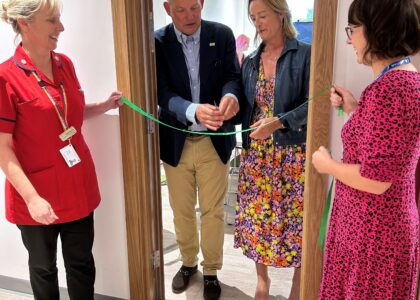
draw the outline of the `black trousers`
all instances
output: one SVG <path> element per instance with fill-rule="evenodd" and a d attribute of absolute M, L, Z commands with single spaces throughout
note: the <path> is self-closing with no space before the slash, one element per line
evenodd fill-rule
<path fill-rule="evenodd" d="M 66 271 L 67 285 L 70 299 L 75 300 L 93 300 L 95 276 L 96 272 L 92 253 L 92 249 L 94 237 L 94 229 L 93 212 L 87 217 L 71 222 L 52 225 L 41 225 L 37 226 L 17 225 L 21 232 L 22 240 L 29 254 L 29 260 L 30 280 L 35 300 L 60 300 L 56 261 L 57 257 L 57 240 L 59 235 L 61 239 L 62 251 Z"/>

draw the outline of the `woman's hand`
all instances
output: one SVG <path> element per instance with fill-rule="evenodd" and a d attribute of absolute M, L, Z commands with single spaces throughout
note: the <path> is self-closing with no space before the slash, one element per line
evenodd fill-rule
<path fill-rule="evenodd" d="M 122 106 L 123 104 L 123 103 L 120 99 L 122 96 L 122 92 L 118 91 L 113 91 L 115 92 L 112 92 L 108 99 L 104 101 L 104 105 L 108 108 L 106 111 L 108 110 L 117 108 Z"/>
<path fill-rule="evenodd" d="M 332 159 L 331 155 L 326 148 L 321 146 L 317 151 L 312 154 L 312 163 L 318 172 L 322 174 L 330 174 L 337 180 L 346 185 L 357 190 L 370 193 L 377 195 L 380 195 L 386 192 L 391 186 L 393 182 L 383 182 L 366 178 L 362 176 L 360 172 L 361 166 L 360 164 L 350 164 L 342 163 Z"/>
<path fill-rule="evenodd" d="M 48 225 L 56 221 L 58 218 L 48 202 L 39 196 L 39 195 L 23 170 L 22 167 L 17 158 L 13 148 L 13 138 L 12 134 L 6 133 L 0 133 L 0 166 L 6 176 L 7 180 L 11 183 L 24 200 L 31 216 L 34 220 L 42 224 Z M 54 184 L 52 181 L 50 184 Z"/>
<path fill-rule="evenodd" d="M 47 225 L 54 223 L 58 218 L 53 210 L 51 206 L 46 200 L 39 196 L 35 196 L 27 202 L 27 206 L 30 214 L 33 219 L 38 222 L 42 224 Z"/>
<path fill-rule="evenodd" d="M 357 107 L 358 104 L 356 100 L 349 90 L 339 86 L 335 86 L 330 89 L 330 97 L 331 105 L 335 108 L 337 108 L 342 107 L 344 112 L 348 113 L 354 112 Z"/>
<path fill-rule="evenodd" d="M 265 118 L 258 121 L 250 126 L 250 128 L 258 128 L 254 130 L 253 130 L 251 134 L 250 135 L 251 138 L 261 140 L 266 139 L 271 136 L 271 135 L 275 130 L 283 128 L 283 124 L 281 122 L 278 118 L 279 117 L 268 117 L 270 118 Z"/>
<path fill-rule="evenodd" d="M 113 91 L 115 92 L 112 92 L 108 99 L 104 101 L 95 103 L 89 103 L 85 105 L 84 116 L 84 120 L 103 114 L 108 111 L 108 110 L 117 108 L 123 105 L 123 102 L 119 99 L 123 96 L 122 92 L 117 91 Z"/>
<path fill-rule="evenodd" d="M 325 147 L 321 146 L 319 149 L 312 154 L 312 163 L 317 171 L 322 174 L 330 174 L 330 167 L 331 165 L 334 161 L 331 156 L 329 152 Z"/>

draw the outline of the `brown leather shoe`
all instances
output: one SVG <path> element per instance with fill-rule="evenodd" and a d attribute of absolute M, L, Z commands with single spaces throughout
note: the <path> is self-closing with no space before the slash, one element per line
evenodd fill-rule
<path fill-rule="evenodd" d="M 197 265 L 193 267 L 190 267 L 182 266 L 179 270 L 174 277 L 172 281 L 172 289 L 173 293 L 177 293 L 175 294 L 181 293 L 187 289 L 189 282 L 190 278 L 197 272 L 198 267 Z"/>

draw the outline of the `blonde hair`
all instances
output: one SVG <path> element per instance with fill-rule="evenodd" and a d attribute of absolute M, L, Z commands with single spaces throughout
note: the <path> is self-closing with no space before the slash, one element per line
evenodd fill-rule
<path fill-rule="evenodd" d="M 7 23 L 12 25 L 13 30 L 19 35 L 21 33 L 18 24 L 18 18 L 23 18 L 27 21 L 31 21 L 36 13 L 43 7 L 48 6 L 51 11 L 57 10 L 61 10 L 62 6 L 61 0 L 5 0 L 0 3 L 0 18 Z"/>
<path fill-rule="evenodd" d="M 284 16 L 283 21 L 283 30 L 285 35 L 287 39 L 292 39 L 296 38 L 297 34 L 297 31 L 294 25 L 293 25 L 291 13 L 287 3 L 286 0 L 262 0 L 275 12 L 281 14 Z M 248 0 L 248 17 L 249 15 L 249 9 L 250 5 L 253 0 Z M 258 36 L 257 32 L 255 35 L 255 40 L 257 40 Z"/>

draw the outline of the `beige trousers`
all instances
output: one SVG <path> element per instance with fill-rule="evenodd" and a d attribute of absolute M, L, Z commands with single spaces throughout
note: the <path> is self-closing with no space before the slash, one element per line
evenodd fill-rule
<path fill-rule="evenodd" d="M 200 229 L 201 235 L 200 247 L 205 261 L 201 263 L 204 275 L 217 275 L 217 270 L 221 269 L 223 261 L 224 219 L 224 198 L 227 190 L 228 164 L 223 164 L 218 155 L 209 137 L 201 136 L 187 137 L 179 164 L 176 168 L 164 163 L 169 192 L 169 199 L 173 212 L 176 238 L 182 258 L 183 266 L 194 267 L 198 263 L 199 243 L 199 236 L 197 227 L 195 206 L 197 202 L 197 190 L 201 215 L 200 220 L 201 225 Z"/>

